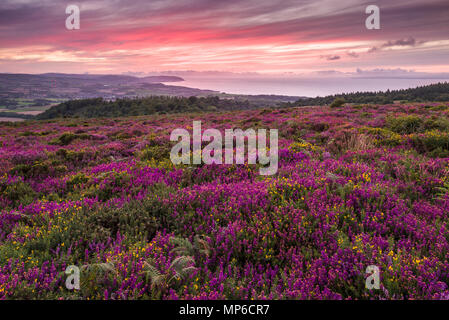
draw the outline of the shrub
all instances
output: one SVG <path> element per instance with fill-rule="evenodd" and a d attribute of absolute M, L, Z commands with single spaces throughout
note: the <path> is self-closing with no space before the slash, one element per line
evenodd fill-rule
<path fill-rule="evenodd" d="M 290 150 L 297 153 L 297 152 L 301 152 L 305 151 L 309 152 L 310 151 L 314 152 L 320 150 L 320 147 L 314 145 L 302 139 L 298 139 L 298 141 L 297 142 L 293 142 L 289 147 L 289 151 Z"/>
<path fill-rule="evenodd" d="M 90 227 L 92 233 L 96 235 L 97 239 L 106 240 L 110 237 L 112 238 L 119 234 L 128 236 L 134 239 L 149 240 L 153 238 L 160 226 L 158 218 L 153 215 L 152 208 L 148 204 L 151 202 L 147 201 L 140 203 L 134 201 L 121 208 L 105 208 L 101 209 L 95 213 L 92 213 L 88 218 L 87 223 Z"/>
<path fill-rule="evenodd" d="M 400 145 L 403 141 L 403 138 L 398 134 L 394 132 L 387 129 L 381 128 L 377 128 L 365 127 L 360 129 L 361 132 L 365 132 L 370 135 L 374 136 L 374 143 L 379 146 L 383 145 L 392 147 Z"/>
<path fill-rule="evenodd" d="M 12 175 L 16 175 L 26 177 L 30 171 L 31 169 L 31 165 L 27 164 L 18 164 L 11 169 L 10 172 Z"/>
<path fill-rule="evenodd" d="M 336 108 L 341 107 L 347 102 L 342 98 L 338 98 L 336 99 L 332 102 L 330 106 L 332 108 Z"/>
<path fill-rule="evenodd" d="M 424 122 L 423 119 L 415 115 L 409 115 L 407 116 L 398 116 L 400 117 L 388 116 L 386 119 L 386 127 L 392 131 L 401 134 L 410 134 L 420 132 L 423 130 L 423 126 Z"/>
<path fill-rule="evenodd" d="M 318 132 L 322 132 L 328 130 L 330 126 L 329 125 L 328 123 L 322 122 L 314 122 L 310 124 L 310 129 L 311 129 Z"/>
<path fill-rule="evenodd" d="M 442 132 L 435 130 L 429 131 L 423 134 L 416 134 L 411 136 L 410 140 L 413 146 L 417 151 L 421 153 L 425 153 L 432 157 L 449 157 L 449 133 L 445 132 Z"/>
<path fill-rule="evenodd" d="M 435 111 L 441 111 L 449 109 L 449 106 L 445 105 L 437 105 L 439 106 L 434 106 L 430 107 L 430 110 Z"/>
<path fill-rule="evenodd" d="M 78 151 L 76 150 L 69 150 L 62 148 L 55 152 L 56 159 L 53 159 L 54 165 L 58 165 L 61 160 L 65 164 L 71 164 L 75 166 L 75 167 L 79 167 L 88 162 L 93 163 L 91 161 L 95 160 L 97 156 L 96 152 L 90 149 L 83 149 Z"/>
<path fill-rule="evenodd" d="M 158 161 L 169 158 L 170 156 L 170 150 L 167 146 L 163 146 L 157 145 L 155 146 L 148 146 L 140 152 L 140 159 L 143 160 L 151 160 L 153 159 Z"/>
<path fill-rule="evenodd" d="M 89 177 L 88 177 L 83 173 L 78 173 L 70 178 L 66 183 L 68 193 L 69 192 L 73 192 L 76 186 L 78 186 L 88 182 L 89 181 Z"/>
<path fill-rule="evenodd" d="M 118 190 L 130 184 L 132 177 L 131 175 L 125 172 L 115 172 L 111 171 L 106 173 L 99 177 L 101 182 L 100 181 L 99 186 L 94 185 L 90 185 L 84 194 L 88 197 L 97 197 L 101 201 L 105 201 L 110 199 L 118 195 Z M 136 193 L 141 187 L 139 186 L 134 186 L 127 191 L 128 195 L 132 195 Z"/>
<path fill-rule="evenodd" d="M 449 131 L 449 119 L 445 117 L 438 117 L 440 118 L 433 119 L 429 119 L 425 121 L 424 125 L 425 129 L 429 131 L 434 129 L 442 131 Z"/>
<path fill-rule="evenodd" d="M 35 191 L 26 183 L 22 181 L 18 181 L 7 186 L 3 193 L 3 197 L 4 197 L 12 202 L 12 207 L 16 207 L 20 205 L 24 206 L 29 204 L 35 199 L 36 195 Z"/>
<path fill-rule="evenodd" d="M 86 134 L 87 133 L 77 134 L 69 132 L 66 132 L 57 138 L 52 140 L 49 144 L 65 146 L 70 144 L 73 141 L 77 139 L 90 139 L 90 135 Z"/>

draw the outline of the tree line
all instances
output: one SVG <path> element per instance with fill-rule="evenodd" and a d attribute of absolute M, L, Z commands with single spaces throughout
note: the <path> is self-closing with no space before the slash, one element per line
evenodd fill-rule
<path fill-rule="evenodd" d="M 129 98 L 117 99 L 113 101 L 109 101 L 102 98 L 71 100 L 52 107 L 36 117 L 38 119 L 71 118 L 86 118 L 109 117 L 136 116 L 145 115 L 178 113 L 199 112 L 205 112 L 228 111 L 255 108 L 255 105 L 246 100 L 221 99 L 215 96 L 207 97 L 189 97 L 151 96 L 149 97 L 133 99 Z"/>
<path fill-rule="evenodd" d="M 318 105 L 329 105 L 336 100 L 343 100 L 348 103 L 367 104 L 391 104 L 397 101 L 406 102 L 442 102 L 449 101 L 449 82 L 443 82 L 409 89 L 393 90 L 370 92 L 364 92 L 346 93 L 321 97 L 301 99 L 291 105 L 299 106 Z"/>

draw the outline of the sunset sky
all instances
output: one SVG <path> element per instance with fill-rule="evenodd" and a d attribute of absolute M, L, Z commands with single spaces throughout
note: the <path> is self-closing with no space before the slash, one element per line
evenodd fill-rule
<path fill-rule="evenodd" d="M 181 70 L 275 73 L 303 73 L 332 70 L 346 72 L 362 69 L 401 69 L 432 73 L 449 72 L 449 0 L 384 0 L 380 1 L 336 0 L 143 0 L 128 1 L 116 0 L 59 1 L 41 0 L 0 0 L 0 72 L 25 73 L 64 72 L 69 73 L 112 73 Z M 365 8 L 371 4 L 379 5 L 381 12 L 381 30 L 367 30 L 365 26 Z M 81 11 L 81 29 L 68 31 L 65 27 L 66 5 L 77 4 Z"/>

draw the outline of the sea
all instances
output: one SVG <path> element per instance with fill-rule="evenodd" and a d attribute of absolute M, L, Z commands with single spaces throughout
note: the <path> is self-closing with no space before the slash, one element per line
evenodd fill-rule
<path fill-rule="evenodd" d="M 193 77 L 191 78 L 183 76 L 185 81 L 176 83 L 176 85 L 193 88 L 213 90 L 233 94 L 245 94 L 249 95 L 266 94 L 314 97 L 342 93 L 347 93 L 361 91 L 380 91 L 412 88 L 439 82 L 449 82 L 449 78 L 445 79 L 425 78 L 421 79 L 417 78 L 363 78 L 357 77 L 351 78 L 347 77 L 343 78 L 309 78 L 279 77 L 262 78 L 234 77 L 230 78 L 210 77 Z M 169 85 L 174 83 L 165 83 Z"/>

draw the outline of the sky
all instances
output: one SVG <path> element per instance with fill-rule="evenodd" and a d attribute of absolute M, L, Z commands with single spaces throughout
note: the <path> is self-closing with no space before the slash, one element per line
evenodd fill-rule
<path fill-rule="evenodd" d="M 307 74 L 312 73 L 326 75 L 349 72 L 381 72 L 391 70 L 404 76 L 429 75 L 449 72 L 449 0 L 383 0 L 379 1 L 341 0 L 140 0 L 129 1 L 119 0 L 60 1 L 52 0 L 0 0 L 0 72 L 17 73 L 43 73 L 47 72 L 120 74 L 125 73 L 144 73 L 186 70 L 273 74 Z M 72 3 L 80 7 L 80 30 L 66 30 L 66 7 Z M 365 27 L 366 7 L 373 4 L 380 7 L 380 30 L 369 30 Z"/>

